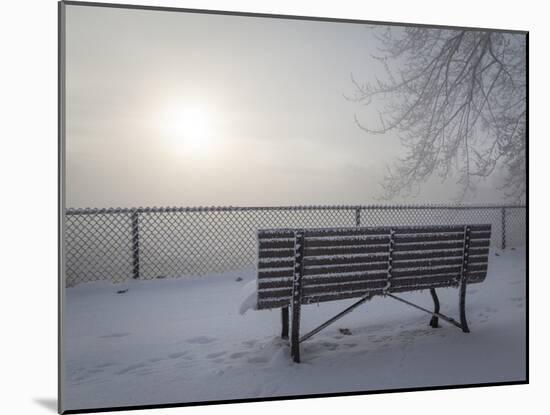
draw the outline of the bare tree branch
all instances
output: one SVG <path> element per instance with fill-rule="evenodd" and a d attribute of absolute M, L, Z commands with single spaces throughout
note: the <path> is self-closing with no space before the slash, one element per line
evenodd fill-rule
<path fill-rule="evenodd" d="M 444 180 L 454 175 L 461 188 L 459 199 L 474 191 L 477 183 L 503 169 L 505 173 L 505 179 L 501 189 L 506 196 L 520 201 L 525 198 L 526 186 L 525 155 L 526 139 L 526 71 L 525 36 L 494 32 L 416 28 L 397 28 L 372 29 L 379 44 L 379 54 L 373 58 L 381 64 L 387 75 L 387 81 L 377 79 L 372 83 L 360 83 L 351 75 L 356 94 L 350 100 L 375 108 L 380 122 L 362 123 L 355 115 L 355 123 L 368 134 L 384 134 L 390 131 L 396 131 L 408 153 L 388 173 L 383 182 L 386 199 L 402 194 L 409 194 L 434 175 L 438 175 Z"/>

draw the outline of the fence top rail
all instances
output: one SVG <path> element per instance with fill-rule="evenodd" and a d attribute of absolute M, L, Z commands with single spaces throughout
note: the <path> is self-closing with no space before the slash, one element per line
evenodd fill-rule
<path fill-rule="evenodd" d="M 414 210 L 437 209 L 458 210 L 481 209 L 502 209 L 525 208 L 527 205 L 519 204 L 402 204 L 398 205 L 382 204 L 374 205 L 308 205 L 286 206 L 259 206 L 255 207 L 233 206 L 210 206 L 188 207 L 143 207 L 121 208 L 66 208 L 66 215 L 115 214 L 150 213 L 200 212 L 252 211 L 295 211 L 318 210 L 372 210 L 376 209 L 381 210 Z"/>

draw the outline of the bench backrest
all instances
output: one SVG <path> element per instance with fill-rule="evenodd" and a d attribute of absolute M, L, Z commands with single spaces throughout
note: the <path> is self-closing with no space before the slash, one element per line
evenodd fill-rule
<path fill-rule="evenodd" d="M 368 294 L 377 295 L 386 292 L 402 292 L 457 285 L 464 271 L 467 284 L 481 282 L 486 278 L 491 232 L 491 224 L 467 225 L 371 227 L 312 229 L 262 229 L 257 232 L 258 252 L 258 309 L 276 308 L 290 305 L 295 264 L 295 242 L 297 233 L 304 234 L 304 244 L 302 266 L 302 303 L 306 304 L 358 297 Z"/>

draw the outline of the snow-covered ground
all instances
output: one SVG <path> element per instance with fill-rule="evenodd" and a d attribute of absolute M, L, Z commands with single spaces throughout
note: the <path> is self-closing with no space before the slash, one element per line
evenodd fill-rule
<path fill-rule="evenodd" d="M 254 279 L 254 270 L 191 278 L 138 281 L 115 285 L 105 282 L 90 283 L 67 289 L 65 316 L 65 409 L 172 403 L 389 389 L 397 388 L 525 380 L 525 250 L 520 248 L 503 252 L 492 250 L 486 282 L 468 286 L 467 313 L 471 333 L 466 334 L 442 321 L 436 330 L 428 326 L 429 315 L 389 298 L 375 298 L 304 343 L 301 350 L 302 364 L 291 363 L 288 343 L 280 339 L 281 319 L 280 310 L 239 312 L 246 283 Z M 353 302 L 349 300 L 302 307 L 302 334 L 307 332 Z M 458 316 L 458 289 L 438 289 L 443 313 Z M 432 308 L 429 291 L 400 295 L 421 305 Z M 351 335 L 343 335 L 339 329 L 350 329 Z"/>

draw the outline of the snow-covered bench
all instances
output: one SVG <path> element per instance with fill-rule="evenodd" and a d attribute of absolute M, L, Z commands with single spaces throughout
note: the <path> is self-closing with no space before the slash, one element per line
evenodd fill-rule
<path fill-rule="evenodd" d="M 400 301 L 431 314 L 430 326 L 437 327 L 439 317 L 469 333 L 465 312 L 466 284 L 482 282 L 486 278 L 491 232 L 491 224 L 467 225 L 371 227 L 313 229 L 260 229 L 257 234 L 258 248 L 257 309 L 282 308 L 282 338 L 288 338 L 289 324 L 289 306 L 291 310 L 291 355 L 295 362 L 300 362 L 299 344 L 351 311 L 374 296 L 381 295 Z M 309 333 L 299 337 L 301 305 L 359 297 L 359 300 Z M 436 287 L 459 287 L 460 322 L 441 314 Z M 396 296 L 395 293 L 422 290 L 429 289 L 434 303 L 433 312 Z"/>

